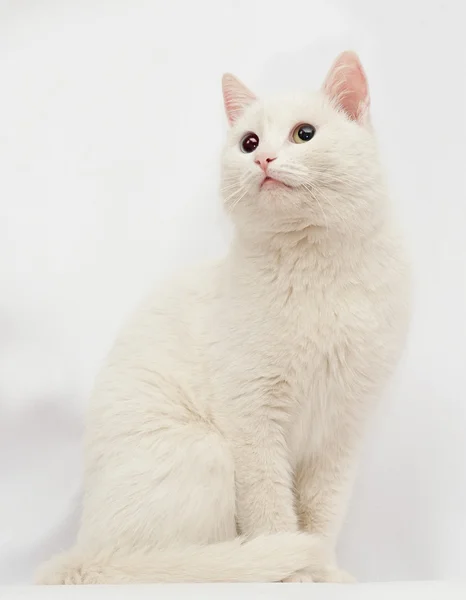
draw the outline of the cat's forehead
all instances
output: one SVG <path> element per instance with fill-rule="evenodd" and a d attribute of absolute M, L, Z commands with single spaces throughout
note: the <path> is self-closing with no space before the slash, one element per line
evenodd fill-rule
<path fill-rule="evenodd" d="M 243 116 L 239 124 L 246 128 L 283 127 L 288 127 L 300 121 L 322 121 L 323 118 L 328 118 L 329 112 L 329 106 L 325 99 L 324 95 L 318 92 L 310 93 L 301 93 L 297 92 L 285 95 L 278 95 L 264 98 L 259 100 L 248 107 Z"/>

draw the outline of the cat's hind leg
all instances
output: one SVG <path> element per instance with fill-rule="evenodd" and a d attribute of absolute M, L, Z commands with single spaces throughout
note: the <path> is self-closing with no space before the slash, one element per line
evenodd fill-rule
<path fill-rule="evenodd" d="M 234 465 L 228 445 L 214 425 L 203 418 L 185 403 L 156 402 L 153 397 L 140 402 L 123 403 L 116 397 L 110 410 L 110 403 L 105 402 L 105 409 L 94 411 L 86 462 L 86 480 L 83 519 L 77 546 L 72 552 L 53 560 L 42 568 L 38 576 L 39 583 L 120 583 L 122 578 L 117 574 L 109 580 L 108 569 L 103 582 L 99 574 L 98 556 L 105 556 L 107 564 L 114 552 L 121 556 L 139 551 L 143 552 L 174 547 L 197 546 L 232 540 L 236 537 Z M 139 572 L 138 580 L 149 581 Z M 86 572 L 85 564 L 93 564 Z M 124 581 L 132 581 L 129 573 Z M 109 418 L 113 419 L 113 424 L 104 421 Z"/>

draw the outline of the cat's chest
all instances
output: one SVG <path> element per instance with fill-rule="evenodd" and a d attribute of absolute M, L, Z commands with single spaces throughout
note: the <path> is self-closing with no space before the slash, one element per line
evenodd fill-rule
<path fill-rule="evenodd" d="M 360 277 L 359 281 L 333 287 L 314 288 L 313 293 L 306 293 L 289 300 L 289 312 L 282 314 L 283 321 L 276 331 L 280 331 L 287 350 L 282 365 L 288 385 L 294 408 L 291 418 L 290 443 L 293 454 L 297 459 L 310 451 L 317 450 L 332 436 L 344 420 L 356 420 L 366 412 L 391 369 L 398 355 L 398 325 L 394 326 L 396 303 L 388 286 L 375 287 L 371 281 L 366 284 Z"/>
<path fill-rule="evenodd" d="M 373 334 L 378 330 L 380 322 L 380 307 L 375 296 L 361 283 L 357 285 L 310 286 L 298 291 L 291 289 L 281 310 L 270 316 L 269 330 L 275 331 L 278 344 L 278 337 L 289 350 L 290 363 L 298 370 L 302 368 L 309 370 L 311 360 L 316 368 L 320 358 L 331 359 L 352 347 L 356 353 L 361 353 Z"/>
<path fill-rule="evenodd" d="M 240 283 L 229 298 L 228 310 L 217 313 L 224 326 L 220 331 L 222 341 L 227 347 L 229 383 L 239 382 L 241 388 L 260 389 L 260 401 L 266 404 L 270 396 L 281 406 L 295 455 L 300 455 L 304 449 L 321 446 L 325 439 L 331 437 L 343 419 L 353 421 L 358 411 L 362 414 L 383 385 L 397 360 L 407 320 L 405 301 L 406 275 L 399 257 L 392 247 L 381 244 L 347 256 L 311 262 L 301 256 L 280 265 L 275 271 L 262 266 L 249 274 L 245 281 L 240 277 L 235 278 Z"/>
<path fill-rule="evenodd" d="M 360 281 L 351 284 L 309 288 L 300 293 L 296 292 L 290 296 L 287 304 L 270 330 L 275 331 L 274 342 L 278 351 L 284 376 L 288 383 L 292 394 L 303 413 L 303 419 L 320 419 L 319 411 L 325 411 L 327 415 L 340 410 L 343 402 L 350 402 L 352 395 L 363 395 L 370 381 L 380 379 L 383 363 L 389 358 L 390 346 L 388 327 L 390 304 L 385 297 L 383 301 L 370 287 Z"/>
<path fill-rule="evenodd" d="M 308 404 L 323 406 L 330 412 L 332 402 L 337 404 L 353 396 L 363 396 L 373 382 L 380 380 L 397 349 L 394 341 L 398 334 L 399 288 L 391 274 L 394 269 L 381 269 L 373 251 L 366 260 L 316 264 L 313 269 L 309 268 L 309 261 L 295 260 L 292 268 L 250 277 L 230 304 L 228 312 L 222 314 L 225 326 L 222 330 L 222 339 L 228 339 L 228 355 L 237 357 L 229 368 L 242 377 L 264 375 L 264 381 L 279 381 L 298 406 Z"/>
<path fill-rule="evenodd" d="M 293 408 L 291 416 L 290 447 L 296 459 L 313 448 L 319 448 L 327 435 L 337 427 L 337 421 L 353 400 L 355 395 L 362 395 L 364 388 L 364 380 L 373 368 L 371 362 L 375 357 L 372 342 L 376 334 L 378 320 L 376 307 L 362 289 L 334 290 L 317 290 L 314 294 L 297 297 L 294 305 L 290 302 L 290 310 L 288 315 L 283 314 L 284 319 L 278 330 L 282 330 L 282 342 L 288 347 L 281 366 L 288 384 Z"/>

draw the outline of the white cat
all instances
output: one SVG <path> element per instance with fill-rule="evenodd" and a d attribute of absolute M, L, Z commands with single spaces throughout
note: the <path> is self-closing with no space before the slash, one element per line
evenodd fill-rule
<path fill-rule="evenodd" d="M 369 100 L 366 78 L 357 56 L 347 51 L 338 57 L 320 92 L 260 101 L 232 75 L 223 76 L 225 107 L 231 126 L 223 158 L 223 196 L 237 230 L 229 255 L 220 262 L 183 275 L 141 308 L 119 337 L 93 392 L 87 430 L 84 512 L 77 547 L 44 565 L 37 581 L 52 584 L 211 581 L 348 581 L 352 578 L 335 565 L 334 549 L 351 485 L 362 430 L 368 414 L 400 355 L 408 323 L 409 276 L 398 234 L 393 222 L 368 114 Z"/>

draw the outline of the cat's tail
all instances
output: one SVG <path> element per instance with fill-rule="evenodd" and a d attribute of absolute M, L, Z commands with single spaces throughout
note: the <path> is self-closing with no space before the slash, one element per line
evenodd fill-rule
<path fill-rule="evenodd" d="M 77 550 L 72 550 L 51 560 L 42 567 L 37 575 L 36 582 L 40 584 L 113 584 L 187 582 L 278 582 L 288 577 L 298 570 L 322 563 L 323 546 L 316 536 L 303 533 L 278 533 L 269 535 L 263 535 L 250 540 L 239 539 L 206 546 L 194 546 L 182 549 L 140 551 L 124 554 L 122 550 L 92 554 L 82 554 Z"/>

